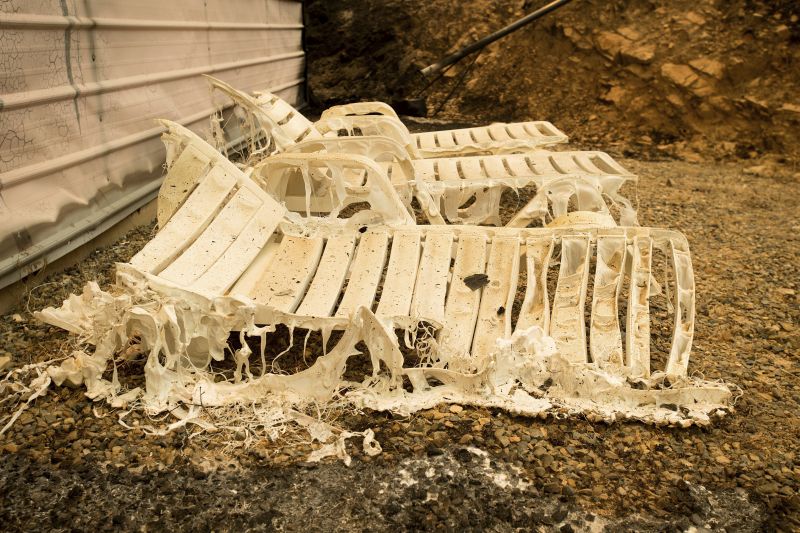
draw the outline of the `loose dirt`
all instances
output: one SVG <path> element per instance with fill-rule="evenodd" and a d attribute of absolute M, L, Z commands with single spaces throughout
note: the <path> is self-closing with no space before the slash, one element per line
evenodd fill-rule
<path fill-rule="evenodd" d="M 649 157 L 669 155 L 696 162 L 731 158 L 800 160 L 800 3 L 792 1 L 734 0 L 676 0 L 664 3 L 645 0 L 577 1 L 485 48 L 458 86 L 457 82 L 475 57 L 463 59 L 425 93 L 430 115 L 454 92 L 436 117 L 451 120 L 550 120 L 570 134 L 573 140 L 634 151 Z M 308 3 L 308 65 L 312 102 L 320 106 L 349 101 L 375 99 L 387 101 L 414 96 L 424 85 L 417 70 L 527 14 L 545 3 L 528 0 L 441 0 L 316 0 Z"/>

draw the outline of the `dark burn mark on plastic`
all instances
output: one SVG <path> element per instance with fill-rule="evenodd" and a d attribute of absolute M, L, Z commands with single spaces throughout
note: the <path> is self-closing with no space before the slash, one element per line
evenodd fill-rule
<path fill-rule="evenodd" d="M 477 273 L 464 277 L 463 281 L 466 286 L 473 291 L 481 288 L 485 286 L 489 283 L 489 279 L 487 275 L 482 273 Z"/>

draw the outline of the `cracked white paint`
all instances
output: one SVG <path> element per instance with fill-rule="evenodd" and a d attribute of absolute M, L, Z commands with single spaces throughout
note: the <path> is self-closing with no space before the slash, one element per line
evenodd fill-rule
<path fill-rule="evenodd" d="M 84 384 L 88 396 L 121 404 L 135 400 L 153 412 L 170 411 L 183 404 L 183 422 L 198 420 L 198 408 L 265 402 L 303 416 L 290 416 L 326 444 L 313 458 L 331 454 L 345 458 L 344 439 L 356 435 L 316 424 L 301 413 L 311 406 L 349 405 L 405 415 L 443 403 L 495 407 L 526 416 L 582 414 L 592 420 L 634 419 L 681 426 L 706 423 L 729 410 L 731 394 L 725 384 L 690 378 L 687 365 L 693 332 L 694 282 L 686 238 L 674 231 L 636 227 L 560 227 L 529 229 L 464 226 L 414 226 L 404 220 L 402 203 L 386 204 L 380 209 L 398 215 L 388 223 L 363 226 L 356 220 L 303 218 L 291 214 L 212 147 L 178 125 L 164 121 L 173 161 L 170 174 L 192 177 L 188 169 L 203 168 L 189 186 L 194 188 L 166 221 L 160 231 L 130 262 L 117 265 L 117 282 L 109 292 L 90 282 L 81 296 L 70 296 L 60 309 L 49 308 L 37 313 L 39 319 L 71 331 L 95 349 L 78 352 L 47 372 L 56 383 Z M 652 293 L 652 249 L 661 250 L 674 268 L 675 335 L 665 368 L 651 368 L 648 299 Z M 325 347 L 333 330 L 344 331 L 338 343 L 304 370 L 289 375 L 270 371 L 265 356 L 266 343 L 278 325 L 321 332 Z M 132 352 L 146 353 L 144 390 L 125 391 L 115 376 L 114 362 Z M 366 346 L 372 367 L 358 380 L 344 379 L 346 366 L 361 341 Z M 375 191 L 344 190 L 337 198 L 385 202 Z M 410 364 L 394 331 L 401 330 L 406 345 L 420 347 L 421 363 Z M 227 357 L 236 364 L 231 377 L 222 380 L 213 369 Z M 620 285 L 630 286 L 625 321 L 619 320 Z M 486 274 L 484 287 L 470 288 L 464 279 L 474 274 Z M 371 434 L 361 433 L 368 454 L 380 451 Z M 548 294 L 547 273 L 557 271 L 554 296 Z M 241 347 L 230 354 L 228 338 L 238 333 Z M 245 339 L 259 338 L 261 351 L 253 354 Z M 375 165 L 361 159 L 359 169 L 374 173 Z M 587 304 L 591 310 L 588 340 L 584 312 Z M 311 159 L 304 179 L 313 179 Z M 260 361 L 258 373 L 251 370 L 251 361 Z"/>
<path fill-rule="evenodd" d="M 214 0 L 203 2 L 188 0 L 80 0 L 1 0 L 0 5 L 0 245 L 0 289 L 37 272 L 112 227 L 155 197 L 162 172 L 163 149 L 158 139 L 161 131 L 152 121 L 157 117 L 170 117 L 193 129 L 200 129 L 214 112 L 202 72 L 214 72 L 250 91 L 254 83 L 265 84 L 290 101 L 301 102 L 304 66 L 301 3 L 284 0 Z"/>

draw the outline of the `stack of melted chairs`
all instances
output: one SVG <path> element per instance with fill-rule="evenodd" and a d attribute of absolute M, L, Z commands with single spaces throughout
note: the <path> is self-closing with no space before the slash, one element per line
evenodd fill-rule
<path fill-rule="evenodd" d="M 604 152 L 555 150 L 568 138 L 549 122 L 527 122 L 412 134 L 387 104 L 371 102 L 331 107 L 314 124 L 277 96 L 267 93 L 246 94 L 212 78 L 212 88 L 229 101 L 215 123 L 212 145 L 176 123 L 164 121 L 168 168 L 158 200 L 158 232 L 129 263 L 118 264 L 116 285 L 106 292 L 93 283 L 58 307 L 39 312 L 40 319 L 76 333 L 93 349 L 80 350 L 49 372 L 56 383 L 84 384 L 90 397 L 107 399 L 117 406 L 137 400 L 153 411 L 189 412 L 179 406 L 274 405 L 303 413 L 310 406 L 348 405 L 405 414 L 444 403 L 494 407 L 529 416 L 580 414 L 592 420 L 636 419 L 666 425 L 704 424 L 730 410 L 731 394 L 725 383 L 707 381 L 688 371 L 695 316 L 695 284 L 687 239 L 675 230 L 638 226 L 635 208 L 622 192 L 635 186 L 636 178 Z M 290 372 L 275 367 L 273 337 L 282 328 L 320 335 L 322 351 Z M 144 354 L 145 387 L 126 389 L 111 369 L 135 351 Z M 227 159 L 234 138 L 244 139 L 245 156 Z M 367 359 L 360 368 L 350 358 Z"/>

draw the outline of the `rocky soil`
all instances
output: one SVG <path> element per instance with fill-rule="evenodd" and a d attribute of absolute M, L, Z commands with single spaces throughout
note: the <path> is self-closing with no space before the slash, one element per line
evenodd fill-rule
<path fill-rule="evenodd" d="M 549 119 L 579 141 L 614 146 L 649 157 L 675 156 L 688 161 L 767 158 L 779 161 L 800 161 L 800 3 L 790 0 L 676 0 L 668 2 L 645 0 L 589 0 L 573 3 L 487 47 L 469 68 L 473 57 L 466 58 L 424 93 L 431 116 L 446 101 L 437 117 L 452 120 L 481 118 L 489 120 Z M 308 64 L 312 101 L 322 106 L 352 100 L 410 98 L 424 87 L 417 70 L 527 14 L 544 3 L 527 0 L 441 0 L 316 0 L 308 3 Z"/>
<path fill-rule="evenodd" d="M 0 527 L 4 530 L 54 529 L 193 530 L 365 530 L 431 529 L 513 531 L 632 530 L 651 531 L 701 529 L 736 531 L 795 530 L 800 527 L 800 261 L 799 192 L 791 167 L 778 164 L 751 166 L 741 163 L 701 164 L 676 161 L 644 162 L 621 158 L 623 164 L 641 176 L 639 203 L 641 223 L 681 229 L 689 238 L 698 286 L 697 330 L 690 368 L 710 379 L 723 379 L 742 389 L 734 414 L 708 428 L 657 428 L 636 423 L 594 424 L 581 419 L 525 419 L 490 410 L 447 406 L 404 418 L 378 413 L 342 413 L 336 424 L 356 430 L 373 428 L 384 451 L 376 457 L 363 456 L 356 438 L 348 445 L 354 463 L 348 468 L 333 458 L 315 466 L 306 462 L 311 447 L 300 433 L 285 432 L 275 443 L 263 437 L 247 443 L 182 428 L 164 436 L 147 436 L 141 428 L 147 424 L 165 424 L 136 412 L 125 415 L 128 430 L 117 421 L 122 412 L 89 402 L 78 389 L 55 389 L 35 403 L 0 440 Z M 98 251 L 79 267 L 34 282 L 16 311 L 0 319 L 0 357 L 10 357 L 9 368 L 68 354 L 73 342 L 64 332 L 35 322 L 29 311 L 56 304 L 91 278 L 108 285 L 115 261 L 126 261 L 147 241 L 153 228 L 132 232 L 111 248 Z M 13 406 L 0 404 L 3 425 Z"/>

